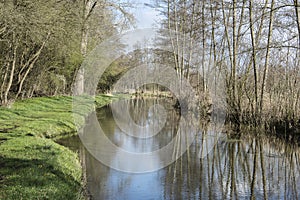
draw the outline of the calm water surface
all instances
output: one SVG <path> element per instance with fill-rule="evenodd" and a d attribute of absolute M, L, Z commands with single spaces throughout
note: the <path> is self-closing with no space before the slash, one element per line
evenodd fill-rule
<path fill-rule="evenodd" d="M 239 139 L 233 139 L 226 137 L 221 137 L 207 156 L 198 156 L 205 152 L 202 138 L 208 132 L 202 127 L 195 140 L 185 154 L 173 164 L 154 172 L 138 174 L 121 172 L 110 168 L 97 161 L 82 145 L 79 137 L 68 138 L 59 142 L 73 150 L 78 151 L 86 171 L 87 188 L 93 199 L 105 200 L 126 199 L 130 200 L 151 199 L 267 199 L 300 199 L 300 173 L 299 148 L 288 145 L 274 138 L 266 137 L 255 137 L 245 131 Z M 97 114 L 100 124 L 106 135 L 114 144 L 128 151 L 143 152 L 156 150 L 168 144 L 177 133 L 180 116 L 172 107 L 172 101 L 154 99 L 140 100 L 126 100 L 130 110 L 131 116 L 136 123 L 145 127 L 153 122 L 154 110 L 149 108 L 153 105 L 158 103 L 165 106 L 167 111 L 165 124 L 159 134 L 149 139 L 140 139 L 124 134 L 118 127 L 115 122 L 110 105 L 97 110 Z"/>

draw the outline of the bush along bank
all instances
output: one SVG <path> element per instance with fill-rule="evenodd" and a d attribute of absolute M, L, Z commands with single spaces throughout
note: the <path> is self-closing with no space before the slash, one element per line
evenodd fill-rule
<path fill-rule="evenodd" d="M 72 97 L 66 96 L 58 97 L 45 97 L 29 99 L 17 102 L 9 109 L 0 106 L 0 199 L 84 199 L 83 191 L 82 172 L 78 155 L 67 148 L 60 145 L 54 142 L 58 138 L 70 136 L 76 134 L 76 127 L 74 124 L 72 108 Z M 97 108 L 98 107 L 105 105 L 112 101 L 115 97 L 100 95 L 95 98 Z M 91 109 L 89 105 L 82 105 L 82 112 L 86 109 Z M 84 123 L 84 116 L 76 112 L 77 117 L 81 117 Z"/>

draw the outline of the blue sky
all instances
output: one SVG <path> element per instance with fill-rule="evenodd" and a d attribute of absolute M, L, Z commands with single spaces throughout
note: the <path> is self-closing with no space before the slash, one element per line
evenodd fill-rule
<path fill-rule="evenodd" d="M 137 28 L 149 28 L 156 24 L 155 21 L 158 21 L 160 17 L 159 14 L 159 13 L 156 9 L 145 5 L 145 3 L 148 4 L 153 4 L 153 0 L 142 0 L 137 2 L 135 6 L 136 7 L 132 11 L 137 21 L 136 22 Z"/>

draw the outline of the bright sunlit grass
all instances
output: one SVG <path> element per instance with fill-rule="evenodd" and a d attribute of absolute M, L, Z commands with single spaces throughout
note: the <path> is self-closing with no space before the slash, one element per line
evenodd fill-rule
<path fill-rule="evenodd" d="M 81 178 L 82 172 L 78 156 L 73 152 L 66 148 L 55 143 L 54 140 L 59 138 L 76 134 L 76 126 L 74 125 L 72 105 L 72 97 L 64 96 L 59 97 L 47 97 L 28 99 L 17 102 L 10 109 L 0 107 L 0 199 L 83 199 L 83 184 Z M 95 97 L 95 103 L 97 107 L 102 106 L 110 102 L 114 97 L 103 95 Z M 80 118 L 84 123 L 84 116 L 81 114 L 91 107 L 83 104 L 75 115 Z"/>

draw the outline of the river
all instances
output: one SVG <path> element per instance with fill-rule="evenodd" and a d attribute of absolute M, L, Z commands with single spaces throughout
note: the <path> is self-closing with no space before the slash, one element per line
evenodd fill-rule
<path fill-rule="evenodd" d="M 239 137 L 228 136 L 224 133 L 217 137 L 216 141 L 210 149 L 203 143 L 205 139 L 204 135 L 208 134 L 207 123 L 202 123 L 195 136 L 192 143 L 183 154 L 171 164 L 164 167 L 165 163 L 160 161 L 154 168 L 161 165 L 160 169 L 142 173 L 125 172 L 119 169 L 108 167 L 107 163 L 103 164 L 99 160 L 91 151 L 86 149 L 78 136 L 64 139 L 58 142 L 79 153 L 85 170 L 85 176 L 88 191 L 92 199 L 107 200 L 126 199 L 130 200 L 155 199 L 274 199 L 300 199 L 300 155 L 299 147 L 288 144 L 274 137 L 244 131 Z M 172 141 L 180 128 L 179 123 L 181 115 L 173 109 L 172 104 L 169 100 L 147 99 L 133 99 L 123 101 L 122 104 L 126 104 L 133 121 L 143 127 L 143 132 L 138 132 L 142 129 L 132 130 L 134 135 L 125 134 L 124 129 L 120 129 L 112 112 L 112 106 L 108 105 L 97 110 L 96 116 L 102 129 L 108 139 L 117 146 L 127 151 L 136 153 L 157 151 Z M 151 137 L 135 137 L 150 132 L 147 127 L 152 128 L 156 121 L 163 122 L 163 128 L 160 122 L 153 127 L 159 127 L 159 133 Z M 165 116 L 159 119 L 154 115 L 157 110 L 153 105 L 161 104 L 166 108 L 164 113 L 158 113 Z M 117 153 L 107 155 L 111 161 L 116 159 Z M 136 163 L 126 163 L 130 167 L 135 168 Z M 176 148 L 183 147 L 178 144 Z M 190 131 L 185 128 L 185 132 Z"/>

